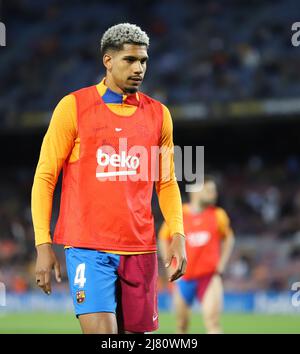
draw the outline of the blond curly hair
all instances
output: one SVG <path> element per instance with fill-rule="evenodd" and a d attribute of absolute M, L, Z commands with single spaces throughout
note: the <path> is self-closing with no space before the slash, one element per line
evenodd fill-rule
<path fill-rule="evenodd" d="M 101 52 L 104 54 L 108 49 L 121 50 L 124 44 L 130 44 L 145 45 L 148 49 L 149 45 L 149 38 L 146 32 L 142 31 L 140 27 L 136 25 L 127 23 L 121 23 L 108 28 L 105 32 L 102 37 L 101 42 Z"/>

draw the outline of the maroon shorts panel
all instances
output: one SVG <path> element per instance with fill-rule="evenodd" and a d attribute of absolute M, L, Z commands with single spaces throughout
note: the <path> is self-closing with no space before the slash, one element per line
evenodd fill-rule
<path fill-rule="evenodd" d="M 157 253 L 148 253 L 150 254 L 128 255 L 120 255 L 120 264 L 118 270 L 119 281 L 118 302 L 118 310 L 119 326 L 126 331 L 141 333 L 153 331 L 158 328 L 158 311 L 157 290 L 158 268 Z"/>
<path fill-rule="evenodd" d="M 197 292 L 197 297 L 201 303 L 201 300 L 202 302 L 205 293 L 212 278 L 215 274 L 216 273 L 209 273 L 211 274 L 204 275 L 199 278 L 198 277 Z"/>

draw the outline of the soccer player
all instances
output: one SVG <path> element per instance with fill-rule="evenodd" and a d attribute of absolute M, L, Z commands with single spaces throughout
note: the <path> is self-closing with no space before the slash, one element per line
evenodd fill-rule
<path fill-rule="evenodd" d="M 221 333 L 220 316 L 222 309 L 223 294 L 222 277 L 233 247 L 234 241 L 234 237 L 227 214 L 223 209 L 215 206 L 217 198 L 217 188 L 216 183 L 213 178 L 206 176 L 202 188 L 199 192 L 199 185 L 194 185 L 195 191 L 190 192 L 190 203 L 183 206 L 183 213 L 184 227 L 186 235 L 186 248 L 188 264 L 185 275 L 175 283 L 174 292 L 174 302 L 176 314 L 177 328 L 177 333 L 187 333 L 189 323 L 190 309 L 196 296 L 201 303 L 202 307 L 204 323 L 207 333 Z M 163 223 L 159 232 L 160 248 L 163 257 L 169 261 L 170 257 L 170 231 L 166 223 Z"/>
<path fill-rule="evenodd" d="M 174 281 L 184 274 L 186 266 L 185 241 L 183 227 L 181 198 L 174 172 L 172 120 L 168 109 L 162 104 L 139 91 L 147 67 L 149 39 L 146 33 L 135 25 L 124 23 L 108 28 L 101 40 L 101 48 L 106 74 L 100 83 L 68 94 L 58 103 L 43 141 L 32 190 L 32 213 L 37 253 L 36 270 L 36 282 L 45 293 L 51 294 L 51 273 L 54 268 L 57 281 L 61 281 L 60 265 L 52 248 L 52 238 L 50 234 L 50 225 L 53 194 L 59 174 L 63 167 L 63 178 L 60 211 L 54 234 L 54 243 L 65 245 L 67 271 L 76 315 L 79 319 L 83 333 L 142 333 L 156 330 L 158 326 L 157 297 L 157 282 L 158 272 L 155 234 L 151 202 L 154 180 L 161 209 L 172 236 L 171 254 L 177 261 L 177 267 L 171 276 Z M 152 165 L 150 150 L 154 147 L 165 147 L 164 153 L 159 155 L 159 178 L 133 178 L 145 173 Z M 163 161 L 170 161 L 169 178 L 161 172 Z"/>

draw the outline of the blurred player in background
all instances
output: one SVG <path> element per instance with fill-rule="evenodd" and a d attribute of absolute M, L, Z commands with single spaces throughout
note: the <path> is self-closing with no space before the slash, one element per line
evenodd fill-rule
<path fill-rule="evenodd" d="M 190 308 L 193 304 L 193 300 L 197 297 L 201 303 L 204 323 L 207 333 L 222 333 L 222 329 L 220 323 L 220 315 L 222 311 L 223 301 L 223 292 L 222 277 L 233 248 L 234 242 L 234 235 L 230 225 L 229 219 L 225 211 L 215 205 L 217 200 L 217 186 L 215 181 L 212 177 L 206 176 L 203 186 L 199 192 L 199 185 L 194 185 L 193 191 L 190 194 L 190 203 L 183 205 L 184 226 L 186 237 L 186 247 L 188 263 L 186 273 L 180 280 L 176 282 L 174 292 L 174 300 L 176 316 L 177 333 L 187 333 L 189 324 Z M 163 258 L 167 260 L 166 266 L 169 267 L 170 263 L 169 245 L 170 243 L 170 233 L 167 224 L 163 223 L 159 232 L 160 248 Z"/>
<path fill-rule="evenodd" d="M 70 287 L 76 314 L 84 333 L 142 333 L 158 329 L 157 290 L 157 265 L 156 242 L 151 204 L 153 181 L 149 174 L 146 180 L 132 179 L 127 176 L 136 175 L 142 166 L 151 166 L 151 147 L 166 147 L 165 154 L 173 149 L 172 120 L 168 109 L 159 102 L 138 91 L 145 74 L 148 55 L 149 37 L 139 27 L 129 24 L 119 24 L 108 29 L 102 37 L 101 48 L 106 76 L 99 84 L 81 89 L 64 97 L 56 107 L 43 142 L 32 191 L 32 212 L 37 252 L 36 273 L 36 282 L 45 293 L 51 294 L 51 274 L 54 267 L 57 281 L 61 278 L 59 264 L 51 244 L 50 225 L 53 194 L 60 171 L 63 166 L 63 176 L 60 212 L 54 235 L 54 242 L 66 246 L 66 262 Z M 166 155 L 166 161 L 170 161 L 169 179 L 161 172 L 161 162 L 156 188 L 161 209 L 172 236 L 171 253 L 178 263 L 171 277 L 174 281 L 184 274 L 186 266 L 185 241 L 183 231 L 182 206 L 180 194 L 174 172 L 174 161 Z M 139 154 L 134 151 L 140 147 L 148 154 Z"/>

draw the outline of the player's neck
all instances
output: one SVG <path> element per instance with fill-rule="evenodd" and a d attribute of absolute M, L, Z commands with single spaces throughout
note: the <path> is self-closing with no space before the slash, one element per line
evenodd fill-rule
<path fill-rule="evenodd" d="M 104 85 L 107 87 L 112 91 L 118 94 L 124 95 L 125 94 L 122 89 L 121 89 L 116 85 L 111 77 L 107 76 L 106 76 L 104 80 Z"/>
<path fill-rule="evenodd" d="M 202 212 L 204 208 L 200 205 L 198 204 L 200 203 L 191 203 L 190 206 L 193 213 L 198 213 Z"/>

